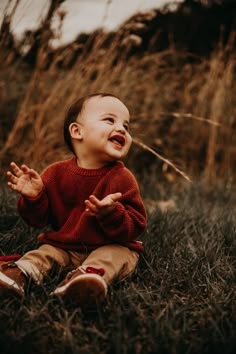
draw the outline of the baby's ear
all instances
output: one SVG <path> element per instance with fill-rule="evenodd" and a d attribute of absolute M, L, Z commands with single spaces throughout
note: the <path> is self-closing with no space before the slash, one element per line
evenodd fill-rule
<path fill-rule="evenodd" d="M 73 138 L 77 140 L 82 140 L 81 127 L 78 122 L 74 122 L 72 123 L 71 123 L 69 127 L 69 131 L 71 136 L 71 138 Z"/>

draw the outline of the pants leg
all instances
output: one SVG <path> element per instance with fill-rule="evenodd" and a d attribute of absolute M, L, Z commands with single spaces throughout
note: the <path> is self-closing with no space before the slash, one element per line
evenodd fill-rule
<path fill-rule="evenodd" d="M 107 284 L 111 283 L 115 279 L 122 279 L 128 275 L 133 272 L 137 264 L 139 257 L 138 253 L 129 249 L 130 248 L 115 244 L 111 244 L 113 245 L 108 245 L 100 247 L 91 252 L 83 262 L 82 267 L 104 268 L 105 272 L 103 278 Z"/>
<path fill-rule="evenodd" d="M 57 248 L 48 244 L 44 244 L 37 249 L 30 251 L 23 255 L 19 260 L 15 262 L 20 269 L 26 274 L 33 278 L 36 283 L 40 283 L 43 279 L 43 278 L 49 271 L 52 267 L 55 262 L 64 268 L 70 264 L 70 258 L 67 251 L 62 249 Z"/>

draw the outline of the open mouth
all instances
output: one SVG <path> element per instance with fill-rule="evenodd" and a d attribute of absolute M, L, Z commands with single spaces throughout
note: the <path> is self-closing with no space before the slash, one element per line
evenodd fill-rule
<path fill-rule="evenodd" d="M 117 145 L 120 145 L 118 146 L 123 147 L 125 143 L 125 138 L 123 136 L 119 135 L 115 135 L 113 136 L 109 139 L 109 140 Z"/>

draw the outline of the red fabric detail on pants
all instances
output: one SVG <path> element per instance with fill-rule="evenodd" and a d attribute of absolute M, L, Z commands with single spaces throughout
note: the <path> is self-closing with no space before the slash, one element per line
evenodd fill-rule
<path fill-rule="evenodd" d="M 21 255 L 17 254 L 13 254 L 15 255 L 0 256 L 0 261 L 10 261 L 14 260 L 15 261 L 19 259 L 20 257 L 21 259 Z"/>
<path fill-rule="evenodd" d="M 96 269 L 98 268 L 91 267 L 87 267 L 86 269 L 86 273 L 90 273 L 97 274 L 101 276 L 103 276 L 105 274 L 105 270 L 102 268 Z"/>

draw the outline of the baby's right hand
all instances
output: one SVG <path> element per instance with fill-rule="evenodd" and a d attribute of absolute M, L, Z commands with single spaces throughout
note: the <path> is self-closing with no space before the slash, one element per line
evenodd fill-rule
<path fill-rule="evenodd" d="M 10 165 L 10 166 L 13 172 L 7 171 L 7 175 L 9 179 L 8 185 L 11 189 L 20 193 L 26 197 L 31 198 L 37 197 L 39 195 L 43 188 L 43 182 L 39 174 L 34 170 L 29 168 L 25 165 L 20 166 L 22 167 L 17 166 L 13 161 Z"/>

